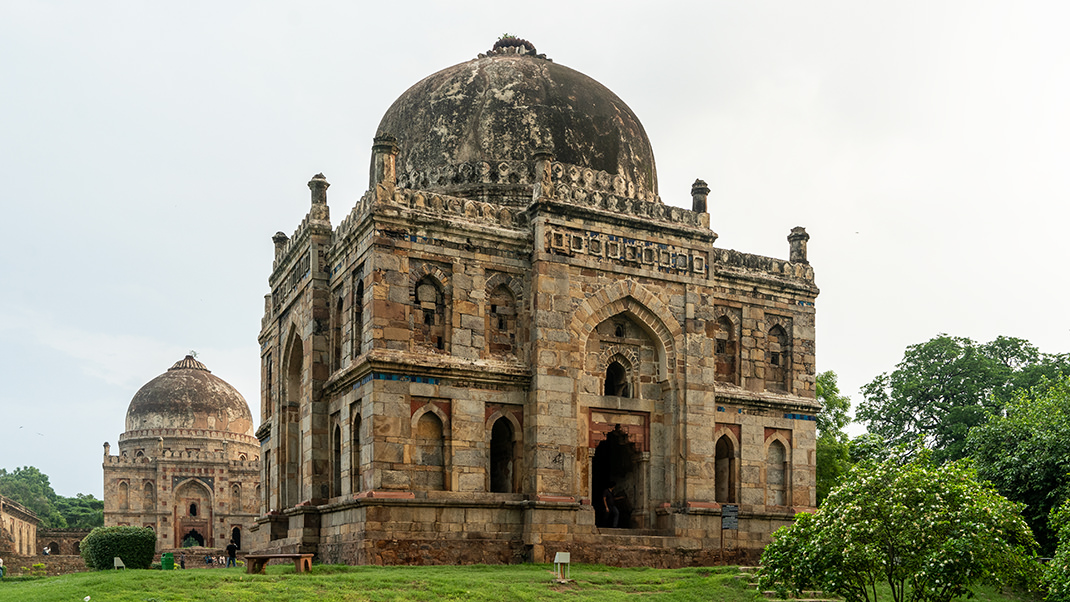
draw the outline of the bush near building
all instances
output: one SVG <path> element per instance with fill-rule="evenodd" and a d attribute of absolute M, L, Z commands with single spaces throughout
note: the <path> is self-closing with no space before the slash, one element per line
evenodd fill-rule
<path fill-rule="evenodd" d="M 155 555 L 156 535 L 152 529 L 142 527 L 122 526 L 96 528 L 90 532 L 81 543 L 81 554 L 88 567 L 100 570 L 113 569 L 114 557 L 120 557 L 127 568 L 134 569 L 148 569 Z"/>
<path fill-rule="evenodd" d="M 815 514 L 798 514 L 794 524 L 780 528 L 762 555 L 761 587 L 800 594 L 802 590 L 818 589 L 851 602 L 875 600 L 879 583 L 888 583 L 894 602 L 949 602 L 954 598 L 969 596 L 976 585 L 985 583 L 1031 590 L 1037 588 L 1042 570 L 1033 555 L 1037 543 L 1021 515 L 1022 506 L 999 495 L 989 484 L 978 482 L 975 471 L 959 463 L 935 464 L 927 451 L 901 449 L 900 454 L 881 463 L 865 462 L 854 466 L 841 486 L 834 490 Z"/>

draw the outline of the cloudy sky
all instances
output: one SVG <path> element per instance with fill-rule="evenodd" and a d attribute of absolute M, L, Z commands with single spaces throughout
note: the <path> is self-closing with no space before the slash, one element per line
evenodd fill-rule
<path fill-rule="evenodd" d="M 272 257 L 271 234 L 292 231 L 308 210 L 307 180 L 320 171 L 330 180 L 329 202 L 336 225 L 366 188 L 371 138 L 383 112 L 407 87 L 434 71 L 475 57 L 506 32 L 530 39 L 541 52 L 602 82 L 626 101 L 643 122 L 656 152 L 661 197 L 668 204 L 690 206 L 689 186 L 697 176 L 709 181 L 711 222 L 722 247 L 786 259 L 789 229 L 801 224 L 811 233 L 810 258 L 818 278 L 818 369 L 834 371 L 857 403 L 857 388 L 897 364 L 905 347 L 944 332 L 986 341 L 1002 334 L 1023 337 L 1049 352 L 1070 352 L 1066 231 L 1070 208 L 1070 38 L 1064 31 L 1070 4 L 1058 2 L 761 2 L 383 2 L 365 7 L 353 2 L 0 2 L 0 375 L 0 468 L 35 465 L 48 474 L 60 495 L 102 494 L 101 446 L 123 432 L 126 406 L 137 389 L 192 350 L 219 376 L 239 388 L 258 416 L 258 334 Z"/>

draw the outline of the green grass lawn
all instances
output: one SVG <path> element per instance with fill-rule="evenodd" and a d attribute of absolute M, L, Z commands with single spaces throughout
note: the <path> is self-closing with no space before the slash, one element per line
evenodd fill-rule
<path fill-rule="evenodd" d="M 649 601 L 694 601 L 753 602 L 759 598 L 756 592 L 746 589 L 744 581 L 733 578 L 739 572 L 733 567 L 720 567 L 677 569 L 624 569 L 593 565 L 572 566 L 572 584 L 555 584 L 550 565 L 397 567 L 316 565 L 310 574 L 295 575 L 292 566 L 269 566 L 266 575 L 246 575 L 243 569 L 220 569 L 173 571 L 143 570 L 92 572 L 37 579 L 6 579 L 0 582 L 0 602 L 77 602 L 90 595 L 92 602 L 153 602 L 208 601 L 216 602 L 293 601 L 333 602 L 337 601 L 502 600 L 539 601 L 543 600 L 606 601 L 633 599 L 637 595 Z"/>
<path fill-rule="evenodd" d="M 503 600 L 536 601 L 548 600 L 599 601 L 634 600 L 637 596 L 644 601 L 756 602 L 764 599 L 757 592 L 746 588 L 746 580 L 736 579 L 737 567 L 717 567 L 677 569 L 625 569 L 593 565 L 573 565 L 570 584 L 555 583 L 550 565 L 395 567 L 315 565 L 310 574 L 295 575 L 292 565 L 269 566 L 266 575 L 246 575 L 242 569 L 103 571 L 44 578 L 17 577 L 0 580 L 0 602 L 79 602 L 89 596 L 92 602 L 168 602 L 191 601 L 233 602 L 288 601 L 330 602 L 342 601 Z M 1008 594 L 982 586 L 970 602 L 1032 602 L 1032 597 Z M 880 593 L 882 602 L 892 600 L 886 587 Z"/>

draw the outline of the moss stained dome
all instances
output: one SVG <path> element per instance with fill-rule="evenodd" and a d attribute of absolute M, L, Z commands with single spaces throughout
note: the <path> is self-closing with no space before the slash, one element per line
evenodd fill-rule
<path fill-rule="evenodd" d="M 129 405 L 126 417 L 126 432 L 147 429 L 201 429 L 227 432 L 252 436 L 254 426 L 249 406 L 240 393 L 230 385 L 210 372 L 204 364 L 189 355 L 177 362 L 166 372 L 149 381 L 134 396 Z"/>
<path fill-rule="evenodd" d="M 413 85 L 392 104 L 379 124 L 378 133 L 395 137 L 398 149 L 397 172 L 400 185 L 470 196 L 492 184 L 496 192 L 519 194 L 522 189 L 530 192 L 529 177 L 524 171 L 539 151 L 551 151 L 556 161 L 621 176 L 643 199 L 657 197 L 657 179 L 653 152 L 643 126 L 628 106 L 609 89 L 587 76 L 536 54 L 531 45 L 497 47 L 476 59 L 441 70 Z M 508 177 L 498 172 L 502 169 L 512 170 Z"/>

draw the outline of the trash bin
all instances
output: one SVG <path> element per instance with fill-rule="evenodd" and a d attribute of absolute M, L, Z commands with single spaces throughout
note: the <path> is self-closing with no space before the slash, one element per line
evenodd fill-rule
<path fill-rule="evenodd" d="M 174 557 L 173 553 L 164 553 L 161 560 L 162 570 L 174 570 Z"/>

